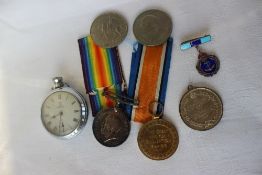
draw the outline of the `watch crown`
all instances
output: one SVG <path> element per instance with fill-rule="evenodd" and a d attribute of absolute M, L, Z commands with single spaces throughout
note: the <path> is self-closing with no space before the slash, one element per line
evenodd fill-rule
<path fill-rule="evenodd" d="M 60 88 L 64 86 L 63 78 L 61 77 L 55 77 L 53 78 L 53 82 L 54 84 L 53 89 Z"/>

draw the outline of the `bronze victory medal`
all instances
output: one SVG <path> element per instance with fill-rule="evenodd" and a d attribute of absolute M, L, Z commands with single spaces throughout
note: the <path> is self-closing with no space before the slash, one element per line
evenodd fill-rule
<path fill-rule="evenodd" d="M 91 36 L 95 43 L 101 47 L 106 48 L 110 48 L 115 47 L 121 43 L 125 38 L 127 34 L 128 28 L 128 26 L 126 20 L 120 15 L 116 13 L 111 12 L 109 13 L 105 13 L 97 17 L 93 22 L 91 26 L 90 32 Z"/>
<path fill-rule="evenodd" d="M 130 129 L 130 122 L 127 117 L 127 116 L 121 109 L 117 108 L 107 108 L 109 109 L 104 109 L 97 113 L 97 114 L 94 119 L 93 124 L 93 131 L 94 135 L 98 142 L 99 142 L 103 145 L 109 147 L 113 147 L 117 146 L 121 144 L 126 140 L 129 135 Z"/>
<path fill-rule="evenodd" d="M 183 95 L 182 100 L 181 98 L 179 109 L 181 117 L 185 124 L 189 126 L 190 128 L 201 131 L 210 129 L 217 125 L 221 119 L 223 114 L 223 105 L 221 100 L 219 96 L 212 90 L 207 88 L 201 87 L 194 88 L 190 86 L 189 87 L 189 91 Z"/>
<path fill-rule="evenodd" d="M 149 158 L 155 160 L 163 160 L 168 158 L 175 153 L 176 150 L 178 146 L 179 140 L 178 134 L 176 128 L 169 122 L 165 120 L 161 119 L 154 119 L 150 121 L 143 125 L 138 134 L 138 139 L 137 137 L 138 145 L 142 153 Z"/>
<path fill-rule="evenodd" d="M 166 42 L 172 31 L 172 21 L 169 15 L 162 11 L 154 9 L 143 12 L 135 19 L 135 21 L 133 25 L 133 31 L 136 38 L 139 42 L 145 45 L 149 46 L 153 46 L 160 45 Z"/>

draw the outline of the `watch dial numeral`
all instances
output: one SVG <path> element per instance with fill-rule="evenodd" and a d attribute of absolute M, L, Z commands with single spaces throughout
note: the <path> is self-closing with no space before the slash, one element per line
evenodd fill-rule
<path fill-rule="evenodd" d="M 78 122 L 78 119 L 74 118 L 73 119 L 74 122 Z"/>

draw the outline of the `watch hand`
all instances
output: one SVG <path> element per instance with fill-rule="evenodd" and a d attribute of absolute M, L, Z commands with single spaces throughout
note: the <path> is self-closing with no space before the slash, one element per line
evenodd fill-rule
<path fill-rule="evenodd" d="M 52 116 L 52 119 L 56 118 L 56 116 L 61 115 L 62 112 L 60 110 L 60 112 Z"/>
<path fill-rule="evenodd" d="M 61 132 L 60 127 L 61 129 L 61 117 L 63 113 L 62 114 L 62 110 L 59 114 L 60 115 L 59 122 L 59 135 Z"/>
<path fill-rule="evenodd" d="M 64 132 L 64 125 L 62 117 L 61 118 L 61 123 L 63 130 L 63 134 Z M 61 112 L 61 117 L 63 114 L 63 112 Z"/>
<path fill-rule="evenodd" d="M 63 133 L 64 131 L 65 133 L 64 129 L 64 125 L 62 120 Z"/>
<path fill-rule="evenodd" d="M 62 117 L 63 115 L 63 111 L 60 112 L 60 117 L 61 123 L 63 130 L 63 134 L 64 132 L 64 125 Z"/>

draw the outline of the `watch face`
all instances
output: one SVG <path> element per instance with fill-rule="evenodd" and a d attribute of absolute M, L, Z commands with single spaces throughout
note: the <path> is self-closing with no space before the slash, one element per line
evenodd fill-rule
<path fill-rule="evenodd" d="M 41 115 L 42 121 L 45 127 L 48 131 L 54 135 L 59 136 L 65 136 L 73 132 L 79 125 L 81 118 L 81 106 L 79 100 L 72 94 L 68 92 L 62 91 L 57 91 L 48 96 L 44 102 L 42 106 Z"/>

